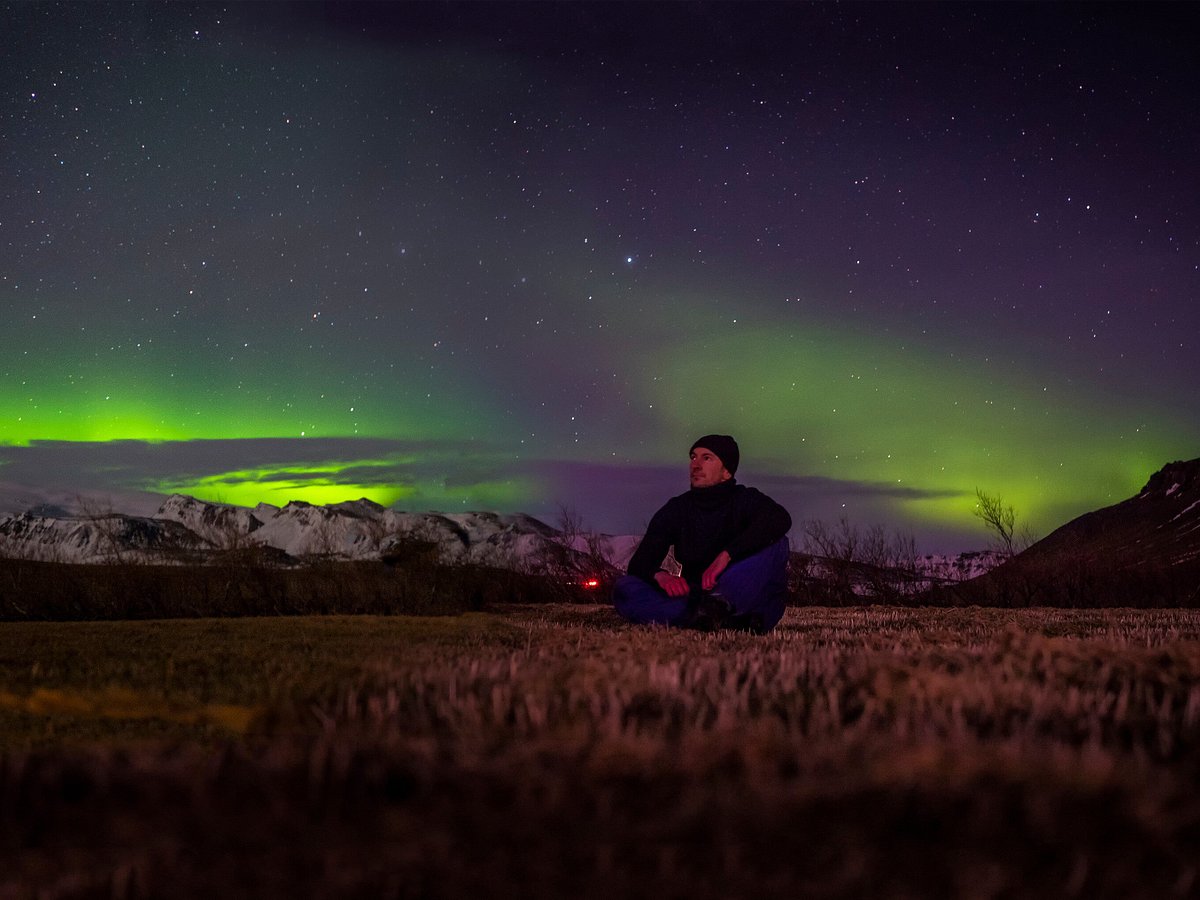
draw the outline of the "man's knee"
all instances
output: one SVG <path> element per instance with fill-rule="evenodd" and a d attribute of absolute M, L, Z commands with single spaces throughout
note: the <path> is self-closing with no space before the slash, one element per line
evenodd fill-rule
<path fill-rule="evenodd" d="M 786 535 L 763 550 L 775 564 L 786 566 L 787 561 L 790 553 L 790 542 Z"/>
<path fill-rule="evenodd" d="M 774 543 L 763 549 L 730 565 L 722 577 L 732 574 L 767 571 L 773 573 L 785 571 L 790 551 L 789 539 L 785 536 Z"/>
<path fill-rule="evenodd" d="M 787 585 L 786 568 L 789 552 L 788 538 L 784 537 L 772 545 L 730 566 L 718 581 L 718 589 L 731 603 L 738 614 L 759 614 L 763 617 L 765 626 L 769 630 L 781 616 L 786 600 Z"/>

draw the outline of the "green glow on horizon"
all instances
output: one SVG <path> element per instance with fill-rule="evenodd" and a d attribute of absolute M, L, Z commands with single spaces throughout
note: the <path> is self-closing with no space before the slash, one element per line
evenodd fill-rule
<path fill-rule="evenodd" d="M 263 503 L 281 507 L 292 501 L 301 501 L 316 505 L 326 505 L 365 498 L 386 507 L 391 506 L 413 493 L 412 489 L 398 486 L 361 485 L 323 480 L 244 482 L 225 480 L 220 476 L 213 476 L 192 483 L 182 482 L 161 485 L 161 492 L 185 494 L 203 500 L 250 507 Z"/>
<path fill-rule="evenodd" d="M 312 465 L 294 464 L 232 471 L 195 479 L 169 480 L 150 485 L 149 489 L 161 493 L 183 493 L 200 499 L 242 506 L 256 506 L 259 502 L 279 506 L 295 500 L 321 505 L 365 498 L 389 507 L 415 492 L 412 487 L 398 484 L 361 484 L 352 480 L 340 481 L 332 476 L 351 470 L 395 465 L 396 459 L 316 463 Z"/>
<path fill-rule="evenodd" d="M 160 444 L 198 440 L 288 439 L 296 442 L 295 456 L 278 464 L 212 474 L 186 474 L 125 486 L 160 493 L 183 493 L 202 499 L 252 507 L 261 502 L 279 506 L 295 500 L 321 505 L 365 497 L 386 507 L 409 502 L 416 508 L 493 508 L 515 511 L 540 494 L 540 486 L 527 480 L 459 482 L 461 475 L 448 460 L 445 479 L 423 476 L 411 483 L 405 469 L 418 461 L 411 456 L 327 461 L 305 459 L 304 438 L 379 438 L 393 440 L 472 442 L 481 434 L 500 442 L 514 426 L 509 416 L 487 409 L 479 396 L 464 388 L 457 374 L 444 378 L 444 396 L 407 390 L 401 380 L 380 378 L 357 390 L 351 400 L 346 389 L 308 387 L 323 383 L 342 385 L 342 373 L 306 369 L 302 372 L 251 371 L 234 380 L 219 362 L 187 358 L 193 374 L 178 370 L 164 355 L 135 367 L 102 371 L 79 364 L 70 374 L 57 367 L 71 354 L 65 349 L 53 358 L 48 354 L 31 357 L 19 376 L 0 384 L 0 445 L 27 446 L 34 442 L 99 443 L 133 441 Z"/>
<path fill-rule="evenodd" d="M 405 483 L 398 479 L 367 483 L 357 481 L 350 475 L 344 482 L 335 478 L 338 473 L 356 473 L 364 467 L 386 468 L 398 464 L 395 459 L 319 463 L 311 466 L 300 464 L 232 471 L 191 479 L 170 479 L 146 485 L 147 490 L 162 493 L 179 493 L 210 501 L 250 507 L 263 503 L 280 507 L 293 500 L 323 505 L 366 498 L 386 507 L 409 503 L 425 508 L 448 508 L 472 504 L 484 508 L 517 511 L 522 503 L 538 494 L 537 486 L 525 480 L 478 482 L 458 485 L 445 480 L 430 479 L 419 483 Z"/>
<path fill-rule="evenodd" d="M 190 440 L 373 436 L 394 438 L 418 433 L 423 439 L 454 436 L 463 431 L 463 417 L 453 417 L 441 411 L 423 418 L 396 411 L 351 421 L 348 416 L 316 410 L 271 413 L 252 398 L 243 398 L 235 408 L 223 402 L 166 403 L 160 406 L 149 400 L 131 400 L 107 404 L 99 409 L 88 405 L 52 404 L 31 414 L 13 408 L 18 405 L 10 399 L 0 399 L 0 444 L 25 446 L 34 441 L 64 441 L 95 442 L 126 440 L 157 442 Z"/>
<path fill-rule="evenodd" d="M 506 417 L 486 407 L 470 375 L 446 375 L 439 395 L 412 389 L 400 374 L 366 380 L 353 391 L 344 387 L 344 371 L 320 371 L 312 361 L 300 367 L 284 349 L 255 368 L 232 367 L 228 361 L 195 354 L 193 347 L 159 348 L 154 352 L 145 351 L 136 363 L 106 366 L 96 359 L 75 360 L 64 368 L 63 359 L 71 359 L 74 337 L 65 334 L 63 347 L 21 360 L 20 374 L 0 379 L 0 445 L 26 446 L 33 441 L 101 441 L 134 440 L 157 442 L 214 439 L 303 438 L 307 437 L 468 438 L 478 433 L 501 436 L 511 427 Z M 0 335 L 0 353 L 9 349 Z"/>
<path fill-rule="evenodd" d="M 1136 492 L 1150 474 L 1189 446 L 1159 412 L 1128 408 L 1063 387 L 1060 379 L 1031 367 L 1024 372 L 996 371 L 985 362 L 969 362 L 909 341 L 906 348 L 835 328 L 798 325 L 793 329 L 727 328 L 718 340 L 705 341 L 709 329 L 699 327 L 696 339 L 672 342 L 661 361 L 663 372 L 646 399 L 670 421 L 669 431 L 689 434 L 698 422 L 723 422 L 756 457 L 760 471 L 825 477 L 931 493 L 892 501 L 904 515 L 937 524 L 972 527 L 975 488 L 1000 495 L 1017 510 L 1020 519 L 1043 533 L 1085 510 L 1120 501 Z"/>

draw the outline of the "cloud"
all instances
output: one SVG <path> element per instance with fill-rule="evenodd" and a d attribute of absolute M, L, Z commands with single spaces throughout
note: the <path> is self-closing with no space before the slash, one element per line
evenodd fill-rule
<path fill-rule="evenodd" d="M 783 490 L 814 495 L 834 494 L 842 496 L 912 500 L 927 500 L 974 496 L 973 493 L 949 489 L 931 489 L 884 482 L 837 479 L 819 476 L 763 475 L 756 479 L 757 485 L 762 488 L 769 486 Z"/>

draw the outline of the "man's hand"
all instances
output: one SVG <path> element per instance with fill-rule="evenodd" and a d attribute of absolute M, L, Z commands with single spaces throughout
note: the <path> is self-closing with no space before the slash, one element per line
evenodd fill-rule
<path fill-rule="evenodd" d="M 716 585 L 718 578 L 730 563 L 731 558 L 728 552 L 722 551 L 713 561 L 703 574 L 701 586 L 705 591 L 711 591 Z"/>
<path fill-rule="evenodd" d="M 690 591 L 690 587 L 685 579 L 679 576 L 672 575 L 664 571 L 659 571 L 654 576 L 655 580 L 668 596 L 676 598 L 686 596 Z"/>

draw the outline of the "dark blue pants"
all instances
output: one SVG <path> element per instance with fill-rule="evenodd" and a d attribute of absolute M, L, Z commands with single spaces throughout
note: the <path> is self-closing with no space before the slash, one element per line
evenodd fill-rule
<path fill-rule="evenodd" d="M 758 553 L 729 565 L 718 578 L 716 590 L 731 604 L 734 618 L 755 622 L 756 630 L 769 631 L 778 623 L 784 612 L 787 586 L 786 571 L 789 549 L 788 541 L 785 537 Z M 613 592 L 614 607 L 622 617 L 635 624 L 661 624 L 677 626 L 686 624 L 690 598 L 686 596 L 677 598 L 670 597 L 655 583 L 627 574 L 616 581 Z"/>

